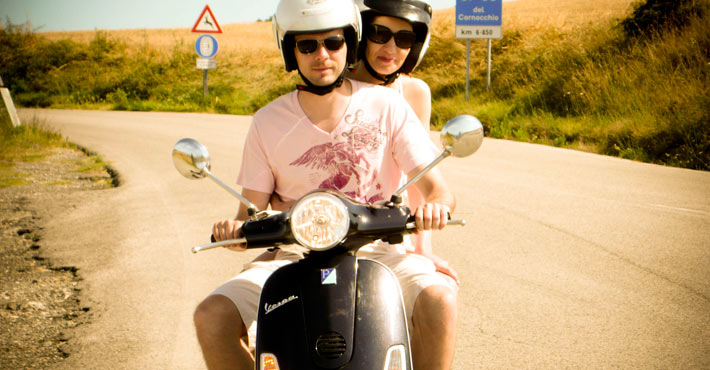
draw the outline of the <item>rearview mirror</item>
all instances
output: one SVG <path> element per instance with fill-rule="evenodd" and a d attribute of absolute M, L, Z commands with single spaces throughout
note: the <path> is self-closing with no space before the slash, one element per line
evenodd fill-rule
<path fill-rule="evenodd" d="M 211 173 L 210 156 L 206 147 L 194 139 L 188 138 L 184 138 L 175 143 L 172 153 L 173 162 L 178 172 L 188 179 L 199 179 L 208 177 L 238 199 L 248 207 L 248 213 L 251 219 L 256 219 L 256 214 L 258 210 L 255 205 L 239 193 L 227 185 Z"/>
<path fill-rule="evenodd" d="M 477 118 L 469 115 L 459 115 L 448 121 L 441 132 L 440 139 L 441 143 L 445 150 L 449 152 L 456 157 L 466 157 L 476 152 L 481 146 L 483 139 L 483 126 Z"/>
<path fill-rule="evenodd" d="M 404 191 L 445 158 L 452 155 L 456 157 L 466 157 L 476 152 L 481 146 L 483 139 L 483 126 L 477 118 L 469 115 L 459 115 L 449 120 L 441 131 L 440 140 L 444 150 L 436 159 L 398 189 L 392 196 L 391 201 L 394 203 L 401 203 L 402 199 L 401 195 Z"/>
<path fill-rule="evenodd" d="M 210 156 L 206 147 L 194 139 L 189 138 L 185 138 L 178 141 L 175 145 L 172 152 L 173 163 L 178 172 L 188 179 L 200 179 L 206 177 L 210 169 Z"/>

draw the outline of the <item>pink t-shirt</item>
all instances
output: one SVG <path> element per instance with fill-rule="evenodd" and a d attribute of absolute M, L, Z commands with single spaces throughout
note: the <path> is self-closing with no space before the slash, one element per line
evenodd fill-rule
<path fill-rule="evenodd" d="M 337 190 L 361 202 L 372 203 L 388 199 L 401 184 L 407 173 L 419 166 L 429 164 L 439 151 L 429 138 L 414 112 L 401 95 L 390 89 L 348 79 L 352 85 L 352 97 L 343 119 L 331 133 L 325 132 L 313 124 L 302 110 L 295 91 L 280 97 L 261 109 L 255 114 L 245 142 L 242 165 L 237 183 L 244 188 L 267 193 L 278 193 L 284 201 L 295 200 L 314 189 L 325 188 Z"/>

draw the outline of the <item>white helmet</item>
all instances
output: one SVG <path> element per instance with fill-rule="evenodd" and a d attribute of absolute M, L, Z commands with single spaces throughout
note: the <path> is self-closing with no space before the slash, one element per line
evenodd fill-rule
<path fill-rule="evenodd" d="M 322 32 L 340 28 L 344 29 L 344 34 L 347 45 L 347 65 L 354 64 L 357 59 L 357 50 L 361 35 L 361 20 L 359 10 L 352 0 L 281 0 L 274 15 L 272 24 L 277 44 L 285 63 L 286 70 L 291 71 L 297 69 L 297 65 L 294 53 L 295 42 L 293 35 L 302 33 Z"/>

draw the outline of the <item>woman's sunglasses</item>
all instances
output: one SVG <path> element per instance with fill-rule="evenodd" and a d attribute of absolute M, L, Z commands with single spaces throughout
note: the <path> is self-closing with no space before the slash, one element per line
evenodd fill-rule
<path fill-rule="evenodd" d="M 326 38 L 322 40 L 310 39 L 303 39 L 296 41 L 296 47 L 300 53 L 305 54 L 309 54 L 315 52 L 321 44 L 329 51 L 335 51 L 339 50 L 344 46 L 345 40 L 343 36 L 339 35 L 335 35 Z"/>
<path fill-rule="evenodd" d="M 416 35 L 413 31 L 402 30 L 394 33 L 387 27 L 371 23 L 367 38 L 371 41 L 378 44 L 385 44 L 394 36 L 396 46 L 402 49 L 407 49 L 411 48 L 416 40 Z"/>

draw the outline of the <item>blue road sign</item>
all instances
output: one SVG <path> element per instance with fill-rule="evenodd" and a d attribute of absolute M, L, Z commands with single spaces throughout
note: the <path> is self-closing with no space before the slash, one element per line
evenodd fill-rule
<path fill-rule="evenodd" d="M 195 46 L 198 55 L 203 58 L 211 58 L 216 54 L 218 49 L 218 45 L 217 41 L 213 36 L 209 35 L 201 35 L 197 40 Z"/>
<path fill-rule="evenodd" d="M 456 18 L 455 22 L 456 28 L 456 38 L 470 39 L 475 38 L 497 39 L 502 38 L 502 32 L 501 28 L 502 22 L 502 0 L 457 0 L 456 5 Z"/>

